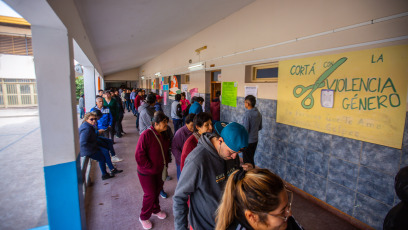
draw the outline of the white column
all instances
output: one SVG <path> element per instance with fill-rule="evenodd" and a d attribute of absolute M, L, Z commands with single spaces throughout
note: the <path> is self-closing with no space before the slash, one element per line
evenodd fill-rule
<path fill-rule="evenodd" d="M 78 174 L 80 165 L 77 159 L 79 151 L 78 121 L 76 111 L 75 88 L 75 80 L 73 59 L 73 44 L 72 39 L 68 34 L 66 29 L 58 29 L 34 25 L 32 28 L 35 69 L 37 79 L 37 83 L 40 120 L 44 161 L 44 173 L 46 190 L 48 217 L 50 229 L 86 229 L 83 200 L 82 187 L 77 185 L 81 183 Z"/>
<path fill-rule="evenodd" d="M 86 112 L 90 112 L 91 108 L 95 106 L 95 100 L 97 92 L 96 88 L 95 79 L 95 70 L 93 66 L 83 66 L 84 72 L 84 76 L 83 74 L 84 80 L 84 88 L 85 102 Z"/>

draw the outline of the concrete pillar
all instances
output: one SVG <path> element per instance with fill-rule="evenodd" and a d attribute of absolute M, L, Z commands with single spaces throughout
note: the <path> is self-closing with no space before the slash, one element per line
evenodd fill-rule
<path fill-rule="evenodd" d="M 50 229 L 86 229 L 84 202 L 81 183 L 80 162 L 78 158 L 79 148 L 78 123 L 76 111 L 75 90 L 75 84 L 73 48 L 73 42 L 66 29 L 38 26 L 32 25 L 32 38 L 34 54 L 35 68 L 37 80 L 38 96 L 40 120 L 44 161 L 44 171 L 48 218 Z"/>
<path fill-rule="evenodd" d="M 97 92 L 95 81 L 96 77 L 95 74 L 95 70 L 93 66 L 83 66 L 84 72 L 84 86 L 85 102 L 86 112 L 89 112 L 95 105 L 95 100 Z"/>

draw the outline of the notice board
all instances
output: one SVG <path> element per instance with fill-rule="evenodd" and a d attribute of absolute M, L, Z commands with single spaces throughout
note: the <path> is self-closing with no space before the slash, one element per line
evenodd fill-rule
<path fill-rule="evenodd" d="M 279 72 L 277 122 L 308 129 L 401 149 L 405 122 L 408 79 L 408 45 L 402 45 L 323 56 L 284 61 L 279 62 Z M 326 105 L 332 103 L 332 107 Z"/>
<path fill-rule="evenodd" d="M 237 86 L 237 82 L 222 82 L 222 94 L 221 92 L 222 98 L 221 103 L 224 105 L 235 107 L 237 106 L 237 91 L 238 87 Z"/>

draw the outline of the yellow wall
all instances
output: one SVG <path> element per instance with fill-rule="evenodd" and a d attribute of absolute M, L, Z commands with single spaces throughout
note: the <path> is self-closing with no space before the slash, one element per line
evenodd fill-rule
<path fill-rule="evenodd" d="M 222 81 L 238 81 L 238 96 L 244 96 L 244 85 L 259 85 L 258 94 L 259 98 L 277 99 L 277 83 L 245 83 L 245 65 L 258 64 L 272 61 L 267 59 L 277 58 L 281 60 L 336 53 L 402 44 L 408 44 L 407 37 L 403 40 L 343 49 L 299 56 L 299 54 L 376 41 L 408 35 L 408 16 L 401 17 L 377 23 L 347 29 L 333 33 L 296 41 L 296 39 L 316 34 L 381 18 L 408 12 L 408 1 L 402 0 L 393 1 L 373 0 L 345 0 L 340 2 L 323 0 L 299 1 L 289 0 L 259 0 L 200 32 L 157 57 L 140 67 L 139 75 L 151 77 L 157 72 L 161 72 L 163 76 L 187 73 L 188 62 L 191 58 L 193 63 L 205 60 L 207 70 L 220 68 L 222 72 Z M 205 81 L 204 71 L 190 73 L 190 88 L 198 87 L 201 94 Z M 209 47 L 197 55 L 194 50 L 205 45 Z M 266 46 L 293 40 L 289 43 L 266 48 L 255 49 Z M 294 57 L 284 58 L 288 55 L 298 55 Z M 209 68 L 210 64 L 214 64 L 215 68 Z M 243 51 L 249 51 L 244 53 L 232 55 Z"/>

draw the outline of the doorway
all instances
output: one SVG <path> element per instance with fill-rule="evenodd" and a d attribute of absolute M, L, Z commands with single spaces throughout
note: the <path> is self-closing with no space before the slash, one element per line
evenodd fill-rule
<path fill-rule="evenodd" d="M 218 91 L 221 92 L 221 70 L 216 70 L 211 72 L 211 93 L 210 100 L 212 101 L 216 96 L 216 94 Z"/>

